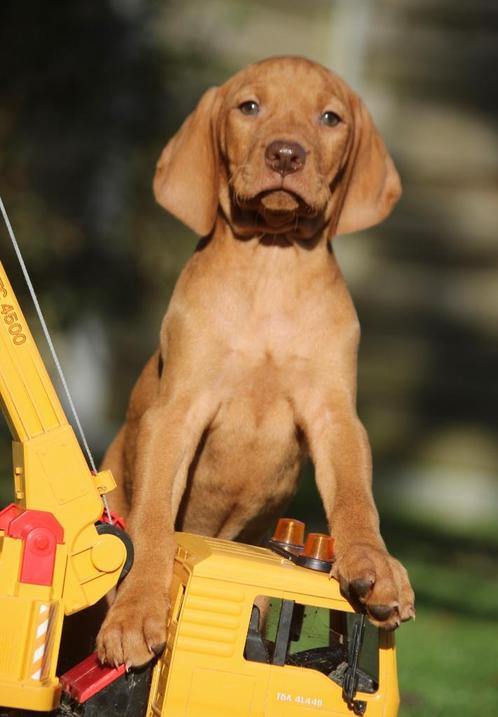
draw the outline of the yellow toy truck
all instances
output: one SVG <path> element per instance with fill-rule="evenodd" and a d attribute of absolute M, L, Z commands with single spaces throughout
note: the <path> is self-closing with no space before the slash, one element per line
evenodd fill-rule
<path fill-rule="evenodd" d="M 332 716 L 355 714 L 376 717 L 396 717 L 399 702 L 393 634 L 375 628 L 342 597 L 337 581 L 329 578 L 332 557 L 329 536 L 310 534 L 303 546 L 304 525 L 297 520 L 281 519 L 268 549 L 178 532 L 177 545 L 166 648 L 149 675 L 99 667 L 93 656 L 62 677 L 64 714 L 91 717 L 118 717 L 127 705 L 126 715 L 152 717 L 304 717 L 312 714 Z M 105 681 L 120 678 L 101 689 Z"/>
<path fill-rule="evenodd" d="M 328 579 L 331 561 L 328 535 L 311 534 L 302 546 L 303 525 L 297 521 L 282 519 L 268 549 L 178 532 L 166 649 L 154 666 L 127 674 L 124 669 L 100 666 L 94 654 L 61 677 L 62 705 L 54 714 L 67 717 L 187 717 L 295 717 L 312 713 L 333 716 L 353 714 L 375 717 L 396 717 L 399 703 L 394 636 L 371 626 L 341 595 L 337 581 Z M 0 701 L 4 695 L 0 685 Z"/>
<path fill-rule="evenodd" d="M 328 577 L 333 558 L 331 537 L 312 534 L 304 541 L 304 525 L 292 520 L 281 521 L 268 549 L 178 533 L 166 648 L 155 664 L 142 671 L 125 672 L 124 666 L 116 669 L 99 665 L 94 654 L 59 678 L 56 673 L 63 617 L 94 604 L 124 577 L 132 562 L 132 543 L 118 525 L 104 521 L 102 497 L 115 485 L 111 474 L 90 469 L 60 403 L 3 268 L 0 263 L 0 404 L 13 437 L 13 469 L 15 502 L 0 511 L 0 716 L 26 714 L 26 710 L 64 716 L 101 717 L 294 717 L 318 714 L 337 717 L 353 713 L 379 717 L 396 717 L 399 702 L 393 634 L 377 630 L 340 593 L 338 582 Z M 16 242 L 0 201 L 11 238 Z"/>

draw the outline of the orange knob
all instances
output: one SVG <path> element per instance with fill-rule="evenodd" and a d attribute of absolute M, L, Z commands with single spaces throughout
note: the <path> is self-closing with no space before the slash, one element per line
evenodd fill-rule
<path fill-rule="evenodd" d="M 289 518 L 281 518 L 278 521 L 272 540 L 276 542 L 288 545 L 301 546 L 304 541 L 305 524 L 301 521 Z"/>
<path fill-rule="evenodd" d="M 334 538 L 328 535 L 319 533 L 309 533 L 307 537 L 303 552 L 303 556 L 310 558 L 326 561 L 332 561 L 334 557 Z"/>

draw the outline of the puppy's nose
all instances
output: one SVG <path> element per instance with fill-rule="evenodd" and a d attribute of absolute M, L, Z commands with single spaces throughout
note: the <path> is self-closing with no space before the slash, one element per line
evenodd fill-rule
<path fill-rule="evenodd" d="M 301 170 L 305 163 L 306 159 L 306 153 L 303 147 L 299 143 L 280 140 L 275 140 L 269 144 L 266 149 L 265 156 L 266 163 L 270 168 L 284 176 Z"/>

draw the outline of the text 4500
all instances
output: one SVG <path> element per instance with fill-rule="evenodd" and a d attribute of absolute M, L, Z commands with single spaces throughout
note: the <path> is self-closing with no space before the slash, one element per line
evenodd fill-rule
<path fill-rule="evenodd" d="M 276 697 L 278 701 L 291 702 L 299 704 L 305 706 L 310 706 L 318 708 L 322 707 L 323 703 L 322 699 L 314 697 L 307 697 L 300 695 L 292 695 L 288 693 L 284 692 L 277 692 Z"/>
<path fill-rule="evenodd" d="M 18 320 L 18 317 L 13 307 L 7 304 L 1 304 L 1 313 L 3 320 L 8 326 L 8 331 L 12 338 L 13 343 L 16 345 L 23 345 L 27 340 L 22 327 Z"/>

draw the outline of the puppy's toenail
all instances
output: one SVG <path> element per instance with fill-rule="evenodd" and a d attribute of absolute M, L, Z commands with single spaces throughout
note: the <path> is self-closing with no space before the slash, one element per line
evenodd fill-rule
<path fill-rule="evenodd" d="M 368 608 L 368 612 L 378 621 L 382 622 L 388 619 L 392 614 L 395 608 L 390 606 L 382 605 L 369 605 Z"/>
<path fill-rule="evenodd" d="M 410 606 L 402 618 L 402 622 L 405 622 L 411 620 L 411 619 L 415 620 L 416 616 L 416 612 L 414 606 Z"/>
<path fill-rule="evenodd" d="M 372 586 L 373 582 L 372 580 L 360 578 L 352 581 L 351 583 L 351 587 L 355 594 L 360 598 L 364 598 L 369 592 Z"/>
<path fill-rule="evenodd" d="M 349 597 L 350 591 L 349 592 L 350 585 L 346 579 L 341 576 L 339 578 L 341 591 L 344 596 Z"/>
<path fill-rule="evenodd" d="M 156 645 L 154 645 L 150 646 L 150 650 L 157 656 L 159 656 L 163 651 L 165 647 L 166 644 L 167 643 L 163 642 Z"/>

